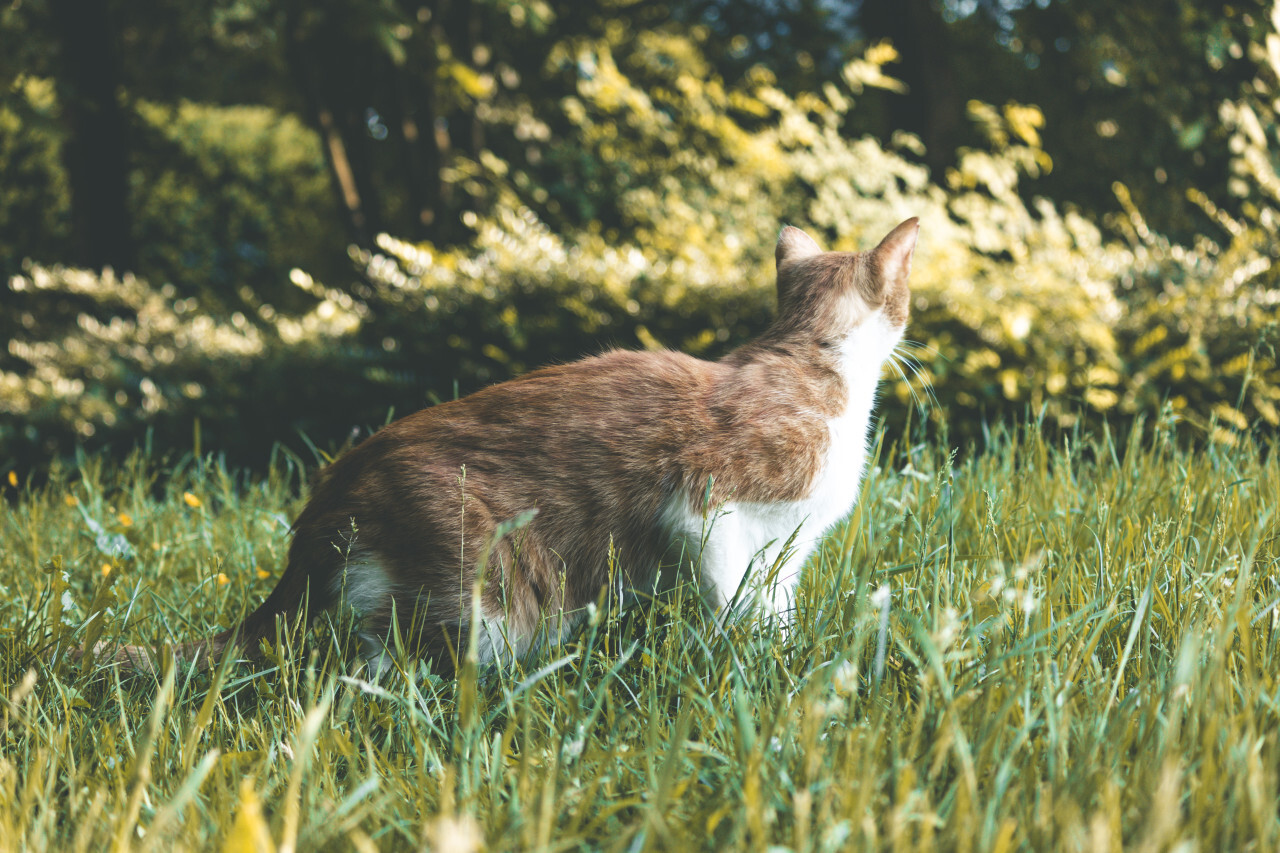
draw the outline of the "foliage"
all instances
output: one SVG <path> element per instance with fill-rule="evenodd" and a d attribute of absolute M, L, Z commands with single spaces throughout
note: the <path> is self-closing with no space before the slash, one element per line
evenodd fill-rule
<path fill-rule="evenodd" d="M 1039 189 L 1060 202 L 1072 202 L 1100 216 L 1116 208 L 1111 184 L 1123 180 L 1155 230 L 1172 235 L 1175 242 L 1190 243 L 1210 222 L 1185 198 L 1189 189 L 1205 192 L 1221 207 L 1237 214 L 1228 187 L 1232 157 L 1230 131 L 1219 115 L 1219 104 L 1236 97 L 1257 73 L 1258 63 L 1249 46 L 1265 41 L 1272 0 L 1249 0 L 1225 5 L 1176 0 L 1119 4 L 1098 0 L 1077 0 L 1047 4 L 979 0 L 1008 14 L 1002 41 L 1026 67 L 992 75 L 981 63 L 967 63 L 973 90 L 990 100 L 1018 99 L 1035 103 L 1043 109 L 1050 129 L 1044 144 L 1056 167 Z M 981 27 L 966 48 L 981 51 L 980 38 L 988 37 L 990 25 Z"/>
<path fill-rule="evenodd" d="M 306 321 L 266 303 L 247 318 L 263 338 L 254 352 L 227 352 L 239 372 L 215 363 L 211 352 L 192 351 L 207 367 L 136 361 L 131 338 L 180 329 L 186 323 L 136 280 L 129 286 L 150 309 L 126 306 L 114 337 L 97 333 L 92 319 L 80 320 L 64 344 L 38 343 L 39 333 L 11 342 L 10 356 L 20 361 L 4 380 L 31 400 L 16 411 L 28 429 L 43 430 L 39 402 L 60 375 L 87 389 L 106 364 L 127 361 L 115 374 L 134 387 L 106 390 L 83 401 L 79 429 L 102 413 L 92 398 L 122 399 L 136 410 L 143 382 L 185 389 L 207 374 L 212 406 L 188 407 L 187 417 L 242 419 L 246 385 L 272 393 L 272 405 L 297 397 L 249 359 L 346 343 L 335 358 L 373 382 L 334 383 L 330 402 L 346 423 L 379 423 L 387 407 L 416 408 L 425 389 L 443 397 L 458 382 L 463 390 L 528 369 L 543 361 L 573 358 L 607 344 L 673 347 L 712 356 L 763 328 L 770 312 L 773 244 L 780 216 L 811 228 L 834 249 L 866 248 L 907 215 L 920 215 L 926 237 L 918 253 L 913 280 L 926 361 L 948 400 L 997 412 L 1043 398 L 1065 423 L 1080 404 L 1104 410 L 1111 401 L 1088 396 L 1117 361 L 1109 328 L 1116 312 L 1108 280 L 1116 253 L 1105 251 L 1095 228 L 1044 203 L 1030 211 L 1016 193 L 1019 172 L 1035 168 L 1035 150 L 1003 141 L 998 150 L 967 153 L 948 193 L 929 183 L 923 169 L 870 139 L 847 141 L 838 131 L 856 89 L 881 80 L 878 57 L 848 67 L 846 89 L 789 98 L 766 75 L 738 89 L 706 75 L 695 43 L 680 37 L 639 38 L 625 64 L 649 79 L 643 89 L 622 73 L 607 42 L 584 43 L 565 59 L 582 70 L 577 97 L 563 104 L 590 162 L 610 164 L 600 175 L 615 202 L 607 229 L 596 219 L 581 230 L 554 234 L 524 203 L 549 208 L 555 197 L 532 174 L 509 171 L 496 157 L 479 165 L 496 196 L 493 215 L 468 218 L 477 235 L 471 246 L 444 252 L 381 237 L 381 253 L 358 252 L 366 281 L 349 289 L 322 286 L 300 270 L 293 281 L 318 299 Z M 37 269 L 10 284 L 25 290 L 94 289 L 85 279 Z M 568 199 L 576 175 L 557 169 L 568 183 L 556 192 Z M 109 282 L 99 287 L 100 300 L 117 299 Z M 1016 131 L 1025 111 L 1008 109 Z M 187 406 L 177 393 L 164 396 L 176 408 Z"/>
<path fill-rule="evenodd" d="M 10 266 L 23 257 L 54 257 L 66 242 L 70 212 L 66 177 L 57 158 L 57 147 L 62 135 L 56 123 L 56 102 L 51 81 L 27 79 L 15 82 L 13 94 L 0 103 L 0 167 L 5 177 L 0 192 L 0 273 L 16 271 Z"/>
<path fill-rule="evenodd" d="M 333 221 L 333 202 L 323 159 L 316 138 L 295 118 L 264 107 L 227 107 L 183 102 L 170 106 L 140 101 L 134 105 L 135 158 L 130 175 L 135 216 L 133 239 L 140 245 L 138 270 L 156 282 L 175 284 L 187 295 L 199 295 L 209 308 L 235 309 L 245 287 L 265 299 L 279 299 L 290 267 L 306 262 L 331 274 L 344 269 L 341 233 Z M 0 200 L 0 273 L 16 274 L 24 257 L 51 263 L 64 256 L 68 225 L 67 176 L 58 155 L 67 135 L 56 123 L 61 109 L 49 79 L 21 78 L 18 95 L 0 108 L 0 164 L 6 176 Z"/>
<path fill-rule="evenodd" d="M 202 636 L 231 623 L 263 596 L 280 570 L 301 471 L 283 458 L 260 481 L 189 456 L 170 467 L 139 455 L 119 466 L 91 456 L 37 488 L 6 486 L 12 518 L 0 531 L 0 670 L 8 687 L 0 700 L 0 776 L 13 794 L 0 802 L 0 843 L 7 849 L 97 850 L 115 843 L 158 849 L 297 848 L 565 849 L 656 844 L 676 848 L 827 850 L 888 847 L 959 849 L 1274 848 L 1280 841 L 1280 723 L 1275 702 L 1280 561 L 1272 503 L 1280 485 L 1280 456 L 1247 443 L 1187 451 L 1160 424 L 1152 441 L 1051 443 L 1037 430 L 995 436 L 985 452 L 954 461 L 943 443 L 884 447 L 868 475 L 860 508 L 808 568 L 791 632 L 743 619 L 718 632 L 687 591 L 621 612 L 606 598 L 578 634 L 511 669 L 465 669 L 457 682 L 422 674 L 410 660 L 375 684 L 358 669 L 345 617 L 271 647 L 265 664 L 123 682 L 93 663 L 31 661 L 48 641 L 150 642 Z"/>
<path fill-rule="evenodd" d="M 1182 248 L 1150 232 L 1131 205 L 1132 245 L 1107 242 L 1092 224 L 1043 200 L 1025 204 L 1019 182 L 1050 166 L 1040 146 L 1041 115 L 1034 107 L 969 105 L 988 146 L 963 151 L 941 187 L 912 158 L 916 142 L 906 135 L 890 150 L 870 138 L 847 140 L 840 126 L 868 85 L 892 85 L 880 70 L 893 51 L 885 46 L 846 68 L 842 87 L 788 97 L 762 69 L 733 87 L 708 72 L 694 39 L 650 33 L 567 45 L 559 61 L 577 70 L 577 94 L 561 105 L 589 173 L 562 159 L 544 171 L 517 169 L 491 155 L 472 167 L 492 196 L 490 215 L 467 214 L 476 238 L 466 247 L 442 249 L 380 236 L 378 252 L 353 250 L 364 280 L 349 287 L 328 286 L 295 269 L 293 298 L 243 292 L 242 310 L 195 318 L 212 307 L 130 279 L 125 287 L 79 273 L 34 267 L 9 287 L 36 294 L 9 349 L 6 443 L 22 431 L 47 454 L 66 446 L 65 423 L 82 436 L 104 428 L 125 436 L 148 424 L 184 444 L 196 421 L 233 457 L 261 459 L 267 446 L 299 424 L 323 445 L 343 439 L 352 424 L 374 426 L 387 416 L 555 361 L 575 358 L 609 345 L 676 348 L 712 358 L 762 329 L 772 309 L 772 246 L 780 219 L 808 227 L 831 249 L 868 248 L 902 218 L 920 216 L 923 236 L 914 262 L 912 331 L 920 371 L 898 383 L 885 413 L 892 423 L 906 419 L 909 400 L 931 390 L 939 403 L 931 415 L 958 435 L 976 435 L 986 423 L 1030 410 L 1048 425 L 1151 411 L 1168 398 L 1175 411 L 1206 428 L 1214 418 L 1238 429 L 1257 417 L 1270 424 L 1280 389 L 1273 357 L 1259 351 L 1258 335 L 1275 309 L 1267 300 L 1266 245 Z M 566 209 L 596 196 L 612 200 L 580 229 Z M 47 316 L 55 292 L 95 303 L 61 308 L 62 326 Z M 323 399 L 304 393 L 317 375 L 326 377 Z M 245 435 L 237 427 L 249 413 L 260 428 Z M 184 353 L 165 362 L 148 351 Z"/>
<path fill-rule="evenodd" d="M 311 393 L 316 376 L 327 376 L 340 387 L 360 383 L 361 360 L 330 348 L 350 330 L 349 317 L 333 315 L 330 303 L 321 302 L 309 311 L 284 315 L 268 303 L 256 303 L 253 315 L 237 311 L 218 319 L 198 309 L 196 297 L 183 298 L 171 284 L 156 288 L 135 277 L 29 264 L 26 271 L 9 282 L 16 334 L 9 340 L 7 365 L 0 364 L 0 446 L 38 470 L 77 444 L 153 442 L 160 447 L 190 446 L 203 440 L 235 457 L 265 460 L 262 437 L 312 429 L 318 417 L 325 426 L 334 424 L 334 400 Z M 345 411 L 338 436 L 314 430 L 319 437 L 336 438 L 352 429 Z"/>
<path fill-rule="evenodd" d="M 341 257 L 341 233 L 333 224 L 333 202 L 318 141 L 295 117 L 263 107 L 224 107 L 183 102 L 170 106 L 141 102 L 135 105 L 145 132 L 134 180 L 134 207 L 147 213 L 135 226 L 140 268 L 154 280 L 173 284 L 187 295 L 202 297 L 208 309 L 243 307 L 245 290 L 257 299 L 277 302 L 283 295 L 287 270 L 300 263 L 316 263 L 334 271 L 333 256 Z"/>
<path fill-rule="evenodd" d="M 138 105 L 157 150 L 199 166 L 204 186 L 183 185 L 160 157 L 150 166 L 148 254 L 158 268 L 187 268 L 194 279 L 156 288 L 139 281 L 31 265 L 10 282 L 0 409 L 0 451 L 37 459 L 64 452 L 77 440 L 132 442 L 148 427 L 164 445 L 185 446 L 196 429 L 235 458 L 261 461 L 272 443 L 302 430 L 323 447 L 339 443 L 351 430 L 546 363 L 571 359 L 611 346 L 671 347 L 713 358 L 762 329 L 772 308 L 772 245 L 780 223 L 801 224 L 832 249 L 867 248 L 902 218 L 920 216 L 924 229 L 913 272 L 916 375 L 893 386 L 884 414 L 896 424 L 929 384 L 939 404 L 930 415 L 959 435 L 976 435 L 997 419 L 1030 411 L 1051 427 L 1150 412 L 1167 402 L 1184 420 L 1225 439 L 1252 425 L 1275 426 L 1280 384 L 1275 355 L 1277 223 L 1275 33 L 1253 47 L 1259 78 L 1219 109 L 1231 140 L 1236 215 L 1193 193 L 1227 239 L 1180 244 L 1151 230 L 1123 184 L 1116 188 L 1126 213 L 1111 224 L 1127 240 L 1111 241 L 1079 214 L 1042 198 L 1027 202 L 1027 186 L 1054 166 L 1044 147 L 1044 117 L 1033 105 L 969 103 L 970 119 L 986 144 L 958 151 L 956 165 L 937 182 L 918 161 L 919 140 L 900 133 L 891 146 L 849 135 L 850 124 L 869 91 L 898 84 L 884 72 L 896 53 L 879 44 L 815 93 L 786 94 L 769 71 L 756 66 L 738 80 L 721 79 L 702 53 L 709 30 L 605 28 L 601 36 L 564 39 L 550 53 L 551 74 L 568 94 L 550 112 L 515 116 L 528 150 L 510 162 L 489 151 L 458 164 L 459 180 L 482 209 L 463 214 L 473 239 L 454 248 L 379 236 L 376 250 L 352 249 L 362 280 L 350 284 L 294 269 L 290 287 L 262 283 L 304 232 L 320 235 L 318 153 L 295 123 L 262 109 Z M 192 223 L 220 238 L 183 242 Z M 326 394 L 307 392 L 323 375 Z"/>
<path fill-rule="evenodd" d="M 1270 0 L 1249 0 L 1220 7 L 1179 0 L 1117 4 L 1098 0 L 1046 3 L 976 0 L 966 3 L 886 0 L 838 6 L 805 0 L 780 2 L 685 0 L 657 3 L 456 0 L 444 5 L 345 0 L 324 4 L 159 0 L 144 9 L 114 0 L 104 4 L 102 37 L 118 61 L 97 73 L 118 76 L 120 100 L 176 113 L 187 103 L 260 105 L 305 121 L 312 146 L 322 140 L 335 200 L 324 200 L 325 227 L 371 249 L 375 230 L 445 246 L 470 239 L 457 217 L 466 210 L 487 213 L 488 188 L 476 181 L 472 165 L 492 153 L 520 171 L 549 171 L 565 161 L 582 172 L 613 167 L 587 160 L 551 107 L 574 91 L 576 68 L 554 60 L 582 41 L 682 37 L 699 40 L 709 67 L 732 82 L 758 65 L 773 70 L 783 91 L 815 90 L 838 77 L 840 65 L 889 37 L 907 59 L 888 68 L 912 84 L 871 94 L 845 130 L 852 135 L 873 131 L 886 144 L 904 127 L 931 143 L 925 162 L 951 164 L 956 149 L 977 139 L 962 117 L 967 99 L 1037 104 L 1049 120 L 1044 145 L 1055 166 L 1031 191 L 1078 204 L 1094 222 L 1115 207 L 1110 184 L 1122 178 L 1149 221 L 1186 244 L 1206 223 L 1185 200 L 1186 189 L 1199 188 L 1233 216 L 1239 214 L 1228 191 L 1231 131 L 1217 110 L 1256 74 L 1256 49 L 1267 37 Z M 78 58 L 59 36 L 60 2 L 28 0 L 0 10 L 0 76 L 20 81 L 31 76 L 61 90 Z M 56 221 L 13 238 L 7 273 L 26 255 L 48 263 L 71 260 L 67 214 L 76 191 L 59 168 L 44 173 L 43 207 L 27 204 L 18 192 L 0 194 L 0 218 L 8 206 L 37 215 L 8 217 L 15 223 Z M 76 135 L 68 115 L 57 111 L 0 131 L 25 150 Z M 574 227 L 585 227 L 597 206 L 610 207 L 609 183 L 586 176 L 576 199 L 585 215 Z M 211 250 L 203 247 L 189 277 L 141 266 L 133 272 L 199 290 Z M 205 184 L 196 162 L 163 158 L 187 188 Z M 144 127 L 135 129 L 133 159 L 146 164 L 155 154 Z M 164 220 L 147 212 L 150 196 L 134 198 L 134 219 Z M 193 222 L 171 242 L 194 243 L 203 223 Z M 296 210 L 286 197 L 269 204 L 274 216 Z M 139 247 L 155 251 L 159 234 L 147 231 Z M 558 234 L 557 217 L 534 207 Z M 203 152 L 203 142 L 191 140 L 187 151 Z M 220 251 L 233 256 L 236 235 Z"/>
<path fill-rule="evenodd" d="M 1274 261 L 1280 257 L 1280 88 L 1280 2 L 1272 6 L 1269 33 L 1249 49 L 1259 75 L 1235 98 L 1218 105 L 1223 129 L 1229 133 L 1231 210 L 1220 207 L 1206 194 L 1194 189 L 1188 196 L 1217 224 L 1217 236 L 1202 236 L 1190 247 L 1176 245 L 1149 229 L 1122 185 L 1116 188 L 1128 214 L 1121 222 L 1135 250 L 1131 275 L 1123 280 L 1130 309 L 1119 327 L 1131 379 L 1126 387 L 1124 405 L 1130 411 L 1150 408 L 1165 394 L 1174 408 L 1191 418 L 1217 418 L 1217 435 L 1232 441 L 1235 431 L 1258 425 L 1272 429 L 1280 425 L 1280 270 Z"/>

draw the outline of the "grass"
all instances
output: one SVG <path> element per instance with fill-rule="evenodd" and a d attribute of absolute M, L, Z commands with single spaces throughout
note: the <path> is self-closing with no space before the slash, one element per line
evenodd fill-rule
<path fill-rule="evenodd" d="M 584 632 L 511 670 L 463 668 L 458 681 L 442 681 L 407 662 L 375 685 L 364 679 L 342 614 L 301 637 L 285 637 L 264 663 L 123 682 L 91 661 L 32 661 L 37 648 L 96 639 L 146 642 L 202 636 L 231 623 L 265 594 L 282 568 L 287 522 L 299 508 L 303 467 L 283 459 L 262 479 L 235 474 L 210 461 L 88 460 L 37 488 L 11 487 L 0 539 L 0 673 L 0 849 L 176 849 L 730 849 L 1163 850 L 1276 849 L 1280 844 L 1280 524 L 1280 458 L 1251 444 L 1184 449 L 1168 438 L 1048 442 L 1032 429 L 995 436 L 988 451 L 954 457 L 942 446 L 882 447 L 854 517 L 834 534 L 805 577 L 797 620 L 789 634 L 744 619 L 719 633 L 687 590 L 621 612 L 605 599 Z"/>

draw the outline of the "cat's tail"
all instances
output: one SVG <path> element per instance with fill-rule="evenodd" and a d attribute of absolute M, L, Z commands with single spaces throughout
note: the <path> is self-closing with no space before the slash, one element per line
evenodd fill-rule
<path fill-rule="evenodd" d="M 172 660 L 175 665 L 184 668 L 193 667 L 202 671 L 209 669 L 216 665 L 229 645 L 238 645 L 233 629 L 220 633 L 209 639 L 158 647 L 143 645 L 122 645 L 106 641 L 97 642 L 92 652 L 95 663 L 114 667 L 123 674 L 157 675 L 164 670 L 167 660 Z M 74 662 L 82 661 L 87 654 L 85 647 L 76 647 L 69 650 L 66 657 Z"/>

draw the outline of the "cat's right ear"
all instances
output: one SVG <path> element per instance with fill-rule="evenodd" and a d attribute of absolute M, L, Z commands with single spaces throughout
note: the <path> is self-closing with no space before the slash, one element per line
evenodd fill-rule
<path fill-rule="evenodd" d="M 883 280 L 887 284 L 898 284 L 905 285 L 910 274 L 912 260 L 919 232 L 919 217 L 912 217 L 899 225 L 889 233 L 871 253 L 878 267 Z"/>
<path fill-rule="evenodd" d="M 776 265 L 780 269 L 783 263 L 802 259 L 821 254 L 822 250 L 813 238 L 801 229 L 787 225 L 781 230 L 775 252 Z"/>

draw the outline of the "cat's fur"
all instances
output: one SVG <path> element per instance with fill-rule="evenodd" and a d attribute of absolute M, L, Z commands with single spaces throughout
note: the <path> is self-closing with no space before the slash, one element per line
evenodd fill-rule
<path fill-rule="evenodd" d="M 393 621 L 415 637 L 415 649 L 446 670 L 467 646 L 474 588 L 481 588 L 477 645 L 483 660 L 527 651 L 548 616 L 555 627 L 570 624 L 608 583 L 611 550 L 629 588 L 647 589 L 675 540 L 693 555 L 713 603 L 725 606 L 748 573 L 756 583 L 794 533 L 794 551 L 765 604 L 783 613 L 790 607 L 797 573 L 825 530 L 852 510 L 866 459 L 869 420 L 882 367 L 901 337 L 909 311 L 908 275 L 919 227 L 913 218 L 898 226 L 870 253 L 824 253 L 804 231 L 786 226 L 776 245 L 778 317 L 759 338 L 713 363 L 675 352 L 614 352 L 538 371 L 395 421 L 341 457 L 324 474 L 295 524 L 285 574 L 266 600 L 237 629 L 174 649 L 178 657 L 204 664 L 231 643 L 249 652 L 274 632 L 276 616 L 308 617 L 345 600 L 359 613 L 370 657 L 378 658 Z M 137 668 L 155 668 L 147 649 L 129 646 L 115 652 L 116 661 Z M 533 509 L 537 513 L 526 525 L 493 542 L 496 527 Z M 477 562 L 487 553 L 484 583 L 476 587 Z"/>

